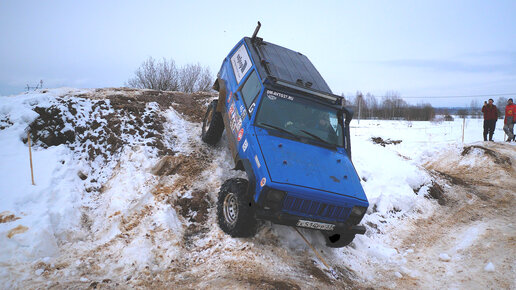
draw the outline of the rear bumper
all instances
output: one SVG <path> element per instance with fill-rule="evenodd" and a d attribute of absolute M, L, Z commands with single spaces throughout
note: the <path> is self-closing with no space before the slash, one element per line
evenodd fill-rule
<path fill-rule="evenodd" d="M 304 228 L 325 231 L 330 232 L 334 232 L 342 234 L 364 234 L 366 231 L 366 227 L 359 225 L 347 225 L 346 223 L 338 222 L 331 222 L 323 220 L 316 220 L 299 216 L 278 212 L 273 212 L 269 210 L 257 210 L 256 215 L 257 218 L 260 219 L 268 220 L 274 223 L 283 225 L 299 227 L 297 222 L 300 220 L 307 221 L 311 221 L 317 223 L 331 224 L 335 226 L 332 230 L 326 230 L 307 227 L 301 227 Z"/>

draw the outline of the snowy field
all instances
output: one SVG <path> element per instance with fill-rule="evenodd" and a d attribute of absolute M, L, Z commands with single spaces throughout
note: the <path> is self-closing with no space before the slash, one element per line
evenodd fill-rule
<path fill-rule="evenodd" d="M 465 119 L 463 144 L 463 120 L 458 118 L 451 122 L 428 122 L 353 120 L 351 126 L 353 161 L 371 205 L 362 223 L 367 227 L 366 235 L 358 236 L 350 246 L 340 249 L 327 249 L 319 233 L 307 230 L 302 231 L 332 268 L 328 270 L 292 228 L 263 223 L 254 239 L 231 239 L 216 226 L 215 205 L 218 188 L 228 178 L 243 175 L 232 170 L 232 163 L 225 139 L 215 148 L 204 145 L 200 139 L 200 119 L 210 96 L 200 97 L 190 104 L 178 97 L 169 104 L 158 101 L 158 96 L 135 90 L 101 89 L 81 90 L 64 88 L 0 98 L 0 284 L 0 288 L 126 287 L 235 288 L 333 288 L 360 287 L 401 288 L 497 288 L 514 289 L 516 284 L 516 214 L 514 210 L 516 193 L 516 144 L 503 142 L 502 120 L 498 121 L 493 142 L 482 142 L 482 119 Z M 35 144 L 32 150 L 35 184 L 31 184 L 28 146 L 25 142 L 29 126 Z M 40 117 L 53 111 L 63 123 Z M 373 137 L 380 141 L 402 141 L 382 145 L 372 141 Z M 63 132 L 58 136 L 49 139 L 49 130 Z M 48 146 L 57 140 L 60 145 Z M 68 131 L 76 132 L 72 138 Z"/>

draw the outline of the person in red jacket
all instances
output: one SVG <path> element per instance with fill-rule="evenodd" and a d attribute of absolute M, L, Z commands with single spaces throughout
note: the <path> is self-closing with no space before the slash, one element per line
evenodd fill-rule
<path fill-rule="evenodd" d="M 505 109 L 505 114 L 504 125 L 503 129 L 507 135 L 508 137 L 507 142 L 511 142 L 510 141 L 515 139 L 514 133 L 513 132 L 514 124 L 516 121 L 516 106 L 513 102 L 512 98 L 511 98 L 507 100 L 507 105 Z"/>
<path fill-rule="evenodd" d="M 489 141 L 493 141 L 493 136 L 496 124 L 496 122 L 498 118 L 498 111 L 497 107 L 493 104 L 493 99 L 489 99 L 489 103 L 485 102 L 483 107 L 482 108 L 482 112 L 484 116 L 483 135 L 484 141 L 487 141 L 487 136 L 489 133 Z"/>

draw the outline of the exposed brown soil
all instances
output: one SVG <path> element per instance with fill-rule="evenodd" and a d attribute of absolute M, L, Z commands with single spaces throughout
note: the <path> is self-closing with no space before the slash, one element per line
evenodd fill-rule
<path fill-rule="evenodd" d="M 13 214 L 7 211 L 3 211 L 5 212 L 0 213 L 0 224 L 2 223 L 6 223 L 14 221 L 19 219 L 21 218 L 17 217 Z"/>
<path fill-rule="evenodd" d="M 10 230 L 9 231 L 7 235 L 8 238 L 12 238 L 14 235 L 26 232 L 28 229 L 29 228 L 22 225 L 19 225 L 14 228 Z"/>
<path fill-rule="evenodd" d="M 209 162 L 208 153 L 202 149 L 199 149 L 189 156 L 181 155 L 163 157 L 153 169 L 153 174 L 160 176 L 164 176 L 177 175 L 177 178 L 172 185 L 168 186 L 161 183 L 158 184 L 153 192 L 154 197 L 158 200 L 165 201 L 175 207 L 177 213 L 181 215 L 189 224 L 184 234 L 183 239 L 186 246 L 189 246 L 193 237 L 197 235 L 206 233 L 209 229 L 207 223 L 209 210 L 213 207 L 214 203 L 205 189 L 196 189 L 195 184 L 197 181 L 196 177 L 204 171 Z M 190 192 L 190 197 L 183 196 Z"/>
<path fill-rule="evenodd" d="M 206 222 L 208 218 L 208 210 L 211 206 L 212 203 L 209 197 L 205 191 L 194 191 L 192 194 L 192 198 L 179 198 L 175 201 L 174 205 L 178 208 L 178 213 L 186 219 L 186 220 L 200 224 L 202 224 Z"/>
<path fill-rule="evenodd" d="M 35 107 L 34 111 L 40 116 L 30 124 L 28 129 L 30 133 L 33 144 L 44 148 L 68 143 L 72 149 L 77 146 L 81 152 L 87 152 L 90 160 L 94 160 L 97 156 L 101 156 L 105 159 L 119 151 L 123 146 L 128 144 L 128 139 L 135 139 L 157 149 L 160 156 L 171 155 L 176 153 L 166 145 L 166 138 L 175 138 L 175 136 L 164 136 L 164 129 L 163 124 L 167 121 L 162 113 L 169 107 L 175 108 L 189 120 L 193 122 L 201 122 L 204 114 L 204 103 L 215 95 L 206 93 L 188 94 L 177 92 L 163 92 L 147 90 L 122 89 L 98 89 L 91 93 L 74 96 L 94 101 L 89 116 L 80 115 L 76 108 L 81 106 L 80 101 L 65 97 L 57 99 L 57 103 L 49 107 Z M 149 110 L 147 106 L 151 103 L 155 103 L 159 106 L 159 110 Z M 84 120 L 85 124 L 78 125 L 78 120 Z M 106 122 L 99 123 L 98 118 Z M 23 142 L 27 143 L 27 138 L 24 138 Z M 9 124 L 7 120 L 1 123 Z"/>
<path fill-rule="evenodd" d="M 461 155 L 464 156 L 470 154 L 473 149 L 477 149 L 481 150 L 484 154 L 492 158 L 493 162 L 500 165 L 504 166 L 509 167 L 512 165 L 511 158 L 507 156 L 504 156 L 491 149 L 481 146 L 475 145 L 471 145 L 473 146 L 468 146 L 464 147 L 462 152 Z"/>
<path fill-rule="evenodd" d="M 6 119 L 0 119 L 0 131 L 5 129 L 13 125 L 14 124 L 10 121 L 9 117 L 4 118 Z"/>
<path fill-rule="evenodd" d="M 429 194 L 433 199 L 437 199 L 439 204 L 442 205 L 446 205 L 446 198 L 444 194 L 444 191 L 441 186 L 434 181 L 432 181 L 432 185 L 429 190 Z"/>

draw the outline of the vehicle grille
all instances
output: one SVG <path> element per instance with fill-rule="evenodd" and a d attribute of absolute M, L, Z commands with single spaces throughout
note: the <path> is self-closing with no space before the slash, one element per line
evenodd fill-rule
<path fill-rule="evenodd" d="M 351 209 L 346 207 L 331 205 L 326 204 L 318 201 L 314 201 L 310 200 L 297 198 L 292 196 L 288 196 L 284 199 L 283 206 L 283 210 L 312 216 L 322 218 L 341 221 L 345 221 L 348 217 Z"/>

